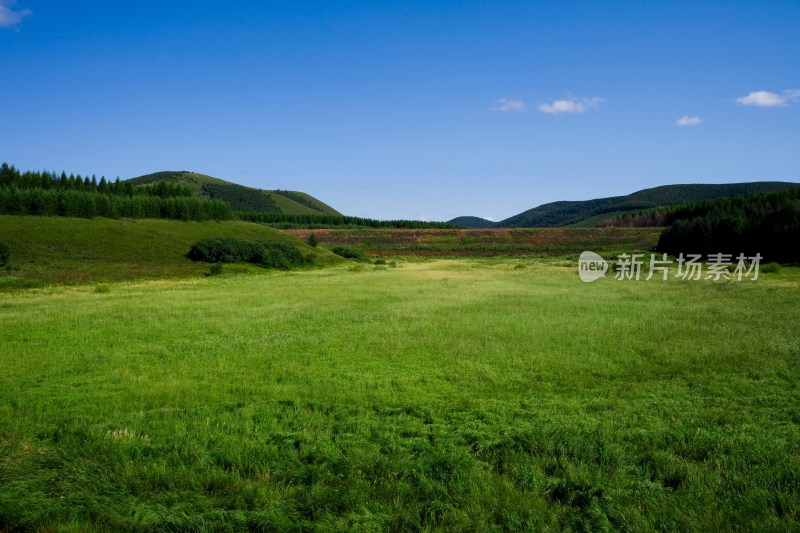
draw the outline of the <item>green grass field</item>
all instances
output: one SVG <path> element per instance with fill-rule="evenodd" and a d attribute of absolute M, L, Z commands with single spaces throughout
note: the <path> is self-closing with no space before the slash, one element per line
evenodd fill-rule
<path fill-rule="evenodd" d="M 304 272 L 107 283 L 101 292 L 91 285 L 55 287 L 0 293 L 0 529 L 173 531 L 250 530 L 301 531 L 718 530 L 797 531 L 800 514 L 800 315 L 799 270 L 788 267 L 754 282 L 579 282 L 575 269 L 544 260 L 462 260 L 400 263 L 396 269 L 354 264 Z"/>
<path fill-rule="evenodd" d="M 5 242 L 11 250 L 11 269 L 0 271 L 0 291 L 51 284 L 100 282 L 152 278 L 200 276 L 209 271 L 209 265 L 194 262 L 184 257 L 193 243 L 206 238 L 228 236 L 246 240 L 272 240 L 292 244 L 315 259 L 315 263 L 321 266 L 336 263 L 341 259 L 321 248 L 311 248 L 298 239 L 263 225 L 236 221 L 212 222 L 191 222 L 168 220 L 130 219 L 83 219 L 59 217 L 13 216 L 0 216 L 0 242 Z M 225 266 L 229 270 L 252 270 L 258 268 L 242 265 Z"/>

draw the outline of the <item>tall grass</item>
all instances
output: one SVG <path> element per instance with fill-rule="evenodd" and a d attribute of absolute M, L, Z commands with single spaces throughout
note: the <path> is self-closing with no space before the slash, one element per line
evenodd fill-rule
<path fill-rule="evenodd" d="M 97 293 L 92 286 L 0 293 L 0 529 L 393 531 L 436 530 L 796 530 L 800 498 L 800 398 L 798 272 L 790 268 L 749 283 L 578 281 L 575 270 L 542 263 L 464 261 L 401 263 L 394 269 L 349 271 L 344 268 L 263 276 L 225 276 L 191 280 L 108 284 L 110 291 Z"/>

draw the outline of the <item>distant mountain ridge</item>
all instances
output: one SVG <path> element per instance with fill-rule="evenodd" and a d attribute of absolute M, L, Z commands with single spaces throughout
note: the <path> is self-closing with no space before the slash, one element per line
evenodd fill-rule
<path fill-rule="evenodd" d="M 188 171 L 163 171 L 128 179 L 135 187 L 163 181 L 178 184 L 188 188 L 197 196 L 222 200 L 230 204 L 234 211 L 263 212 L 279 213 L 296 215 L 313 214 L 342 215 L 338 211 L 321 201 L 306 193 L 295 191 L 273 190 L 264 190 L 248 187 L 210 176 Z"/>
<path fill-rule="evenodd" d="M 654 208 L 671 206 L 720 198 L 783 190 L 800 187 L 800 183 L 772 181 L 722 184 L 681 184 L 661 186 L 638 191 L 629 195 L 594 199 L 583 201 L 560 201 L 544 204 L 495 223 L 476 217 L 459 217 L 449 222 L 465 228 L 484 227 L 510 228 L 517 227 L 590 227 L 607 218 Z M 489 222 L 490 226 L 477 226 L 481 221 Z"/>

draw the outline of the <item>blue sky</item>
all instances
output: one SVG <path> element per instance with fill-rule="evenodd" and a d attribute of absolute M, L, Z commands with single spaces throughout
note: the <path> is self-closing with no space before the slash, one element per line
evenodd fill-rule
<path fill-rule="evenodd" d="M 503 219 L 545 202 L 619 195 L 662 184 L 770 180 L 800 181 L 800 3 L 795 1 L 707 2 L 509 2 L 497 1 L 445 2 L 316 1 L 134 2 L 0 0 L 0 159 L 23 169 L 50 169 L 126 178 L 161 170 L 190 170 L 265 189 L 305 190 L 347 214 L 380 218 L 449 219 L 463 214 Z"/>

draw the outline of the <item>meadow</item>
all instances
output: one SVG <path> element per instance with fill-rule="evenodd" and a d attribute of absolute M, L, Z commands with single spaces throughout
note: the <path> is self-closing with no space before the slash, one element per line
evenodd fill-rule
<path fill-rule="evenodd" d="M 186 255 L 192 244 L 200 240 L 217 237 L 232 237 L 244 240 L 270 240 L 293 245 L 305 255 L 312 257 L 317 266 L 336 264 L 340 259 L 326 250 L 308 247 L 301 241 L 267 226 L 239 221 L 193 221 L 138 219 L 79 218 L 0 215 L 0 242 L 7 243 L 11 251 L 11 264 L 0 270 L 0 292 L 19 289 L 52 285 L 75 284 L 130 280 L 197 277 L 209 273 L 209 264 L 192 262 Z M 248 270 L 246 265 L 228 265 L 227 270 Z"/>
<path fill-rule="evenodd" d="M 351 263 L 311 271 L 238 274 L 46 287 L 0 293 L 0 529 L 152 531 L 475 531 L 728 530 L 797 531 L 800 514 L 800 311 L 799 272 L 795 267 L 765 274 L 756 282 L 579 281 L 574 265 L 543 258 L 473 259 L 400 261 L 395 268 Z"/>
<path fill-rule="evenodd" d="M 429 257 L 482 257 L 507 256 L 576 256 L 585 250 L 599 250 L 609 253 L 652 249 L 657 243 L 663 228 L 534 228 L 448 229 L 287 229 L 285 233 L 304 239 L 314 233 L 322 244 L 355 246 L 364 250 L 368 255 L 377 257 L 406 256 Z"/>

